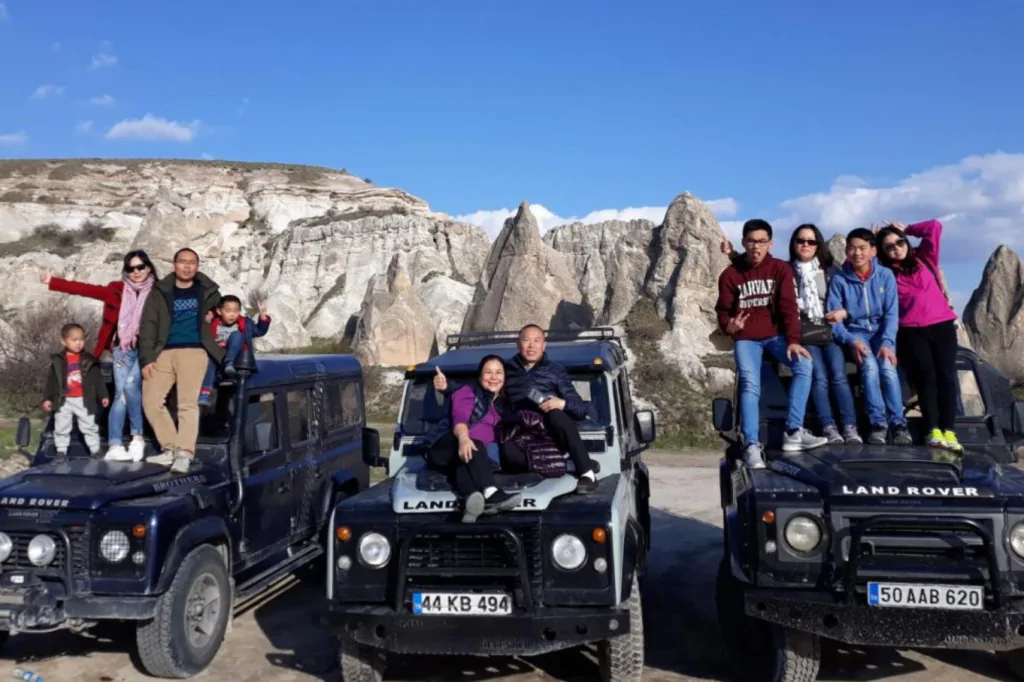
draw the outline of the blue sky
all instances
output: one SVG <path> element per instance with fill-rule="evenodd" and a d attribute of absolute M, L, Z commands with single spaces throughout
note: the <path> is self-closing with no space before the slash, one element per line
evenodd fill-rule
<path fill-rule="evenodd" d="M 999 242 L 1019 247 L 1024 216 L 1024 93 L 1016 82 L 1024 66 L 1024 3 L 925 0 L 839 2 L 682 0 L 659 2 L 445 0 L 406 2 L 50 2 L 3 0 L 0 16 L 0 157 L 202 157 L 340 166 L 382 185 L 400 186 L 452 215 L 472 216 L 490 229 L 523 198 L 542 206 L 553 222 L 602 210 L 619 215 L 655 215 L 684 189 L 711 201 L 729 233 L 746 217 L 766 216 L 784 230 L 799 220 L 817 220 L 827 234 L 877 220 L 947 219 L 949 278 L 961 299 L 976 285 L 985 258 Z"/>

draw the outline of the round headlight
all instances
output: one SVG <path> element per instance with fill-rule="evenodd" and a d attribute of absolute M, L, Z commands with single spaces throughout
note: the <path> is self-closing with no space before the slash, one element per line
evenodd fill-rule
<path fill-rule="evenodd" d="M 786 523 L 784 534 L 786 542 L 794 549 L 800 552 L 810 552 L 817 547 L 821 539 L 821 529 L 815 521 L 806 516 L 794 516 Z"/>
<path fill-rule="evenodd" d="M 29 543 L 27 552 L 29 560 L 33 565 L 41 567 L 45 566 L 52 562 L 56 554 L 56 544 L 52 538 L 47 535 L 37 535 Z"/>
<path fill-rule="evenodd" d="M 368 566 L 375 568 L 379 568 L 385 566 L 389 560 L 391 552 L 391 547 L 389 541 L 381 534 L 374 532 L 363 534 L 359 542 L 359 555 L 361 560 Z"/>
<path fill-rule="evenodd" d="M 13 549 L 13 543 L 10 537 L 5 533 L 0 532 L 0 563 L 7 560 L 10 556 Z"/>
<path fill-rule="evenodd" d="M 123 561 L 128 555 L 130 547 L 129 542 L 129 538 L 125 532 L 118 530 L 107 531 L 101 538 L 100 545 L 100 555 L 107 561 L 111 563 L 117 563 Z"/>
<path fill-rule="evenodd" d="M 1010 544 L 1013 551 L 1016 554 L 1020 557 L 1024 558 L 1024 523 L 1014 525 L 1010 533 Z"/>
<path fill-rule="evenodd" d="M 552 544 L 552 559 L 557 566 L 566 570 L 574 570 L 583 565 L 587 557 L 586 549 L 582 541 L 574 535 L 568 534 L 563 534 L 556 537 Z"/>

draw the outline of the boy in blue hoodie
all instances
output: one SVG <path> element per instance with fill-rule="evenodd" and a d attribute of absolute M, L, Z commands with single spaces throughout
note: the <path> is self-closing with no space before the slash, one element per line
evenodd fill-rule
<path fill-rule="evenodd" d="M 849 353 L 858 365 L 871 425 L 868 443 L 885 444 L 891 428 L 892 443 L 898 445 L 912 444 L 904 414 L 901 386 L 896 367 L 896 336 L 898 325 L 898 300 L 895 276 L 891 270 L 878 264 L 875 234 L 865 228 L 858 228 L 848 233 L 846 249 L 847 260 L 840 273 L 832 278 L 827 297 L 826 310 L 846 310 L 846 317 L 832 326 L 835 340 L 849 349 Z"/>

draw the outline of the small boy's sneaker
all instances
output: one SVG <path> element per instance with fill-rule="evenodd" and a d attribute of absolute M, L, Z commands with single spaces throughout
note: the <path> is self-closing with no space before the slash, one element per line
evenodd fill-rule
<path fill-rule="evenodd" d="M 906 426 L 898 425 L 893 428 L 893 445 L 908 446 L 913 444 L 912 438 Z"/>
<path fill-rule="evenodd" d="M 829 443 L 844 443 L 844 438 L 835 425 L 828 425 L 823 430 L 823 435 Z"/>
<path fill-rule="evenodd" d="M 117 444 L 110 446 L 105 455 L 104 459 L 111 461 L 130 461 L 130 456 L 126 449 L 120 444 Z"/>
<path fill-rule="evenodd" d="M 863 440 L 859 434 L 857 427 L 854 425 L 846 425 L 843 429 L 843 436 L 846 443 L 862 444 Z"/>
<path fill-rule="evenodd" d="M 868 443 L 873 444 L 886 444 L 887 442 L 888 428 L 885 426 L 873 425 L 868 437 Z"/>
<path fill-rule="evenodd" d="M 202 389 L 199 396 L 198 401 L 198 405 L 204 407 L 211 405 L 211 391 L 206 389 Z"/>
<path fill-rule="evenodd" d="M 142 460 L 145 453 L 145 441 L 141 439 L 133 439 L 130 444 L 127 450 L 127 453 L 129 461 L 137 462 Z"/>
<path fill-rule="evenodd" d="M 947 448 L 953 452 L 962 453 L 964 450 L 961 444 L 960 444 L 954 431 L 946 430 L 943 435 L 947 445 Z"/>
<path fill-rule="evenodd" d="M 146 462 L 169 467 L 173 463 L 175 458 L 173 450 L 169 449 L 166 449 L 159 453 L 146 458 Z"/>
<path fill-rule="evenodd" d="M 943 432 L 936 428 L 931 431 L 927 440 L 927 446 L 936 448 L 945 449 L 949 446 L 948 445 Z"/>
<path fill-rule="evenodd" d="M 763 450 L 760 444 L 754 443 L 747 446 L 744 451 L 743 458 L 744 465 L 751 469 L 764 469 L 766 466 L 763 455 Z"/>
<path fill-rule="evenodd" d="M 787 431 L 783 438 L 782 450 L 786 452 L 793 452 L 807 450 L 823 446 L 829 442 L 827 438 L 815 436 L 805 429 L 801 428 L 791 432 Z"/>

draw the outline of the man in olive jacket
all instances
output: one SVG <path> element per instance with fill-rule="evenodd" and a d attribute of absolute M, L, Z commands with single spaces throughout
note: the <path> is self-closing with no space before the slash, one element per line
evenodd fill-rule
<path fill-rule="evenodd" d="M 217 346 L 210 326 L 205 320 L 207 313 L 215 309 L 221 298 L 218 285 L 208 277 L 199 272 L 199 257 L 192 249 L 184 248 L 175 253 L 173 261 L 174 273 L 160 280 L 146 299 L 141 316 L 138 341 L 138 354 L 143 380 L 143 409 L 162 449 L 160 454 L 149 457 L 147 461 L 167 466 L 177 473 L 187 473 L 194 457 L 199 424 L 198 399 L 209 357 L 220 363 L 225 351 Z M 167 394 L 177 386 L 177 427 L 166 406 Z"/>

